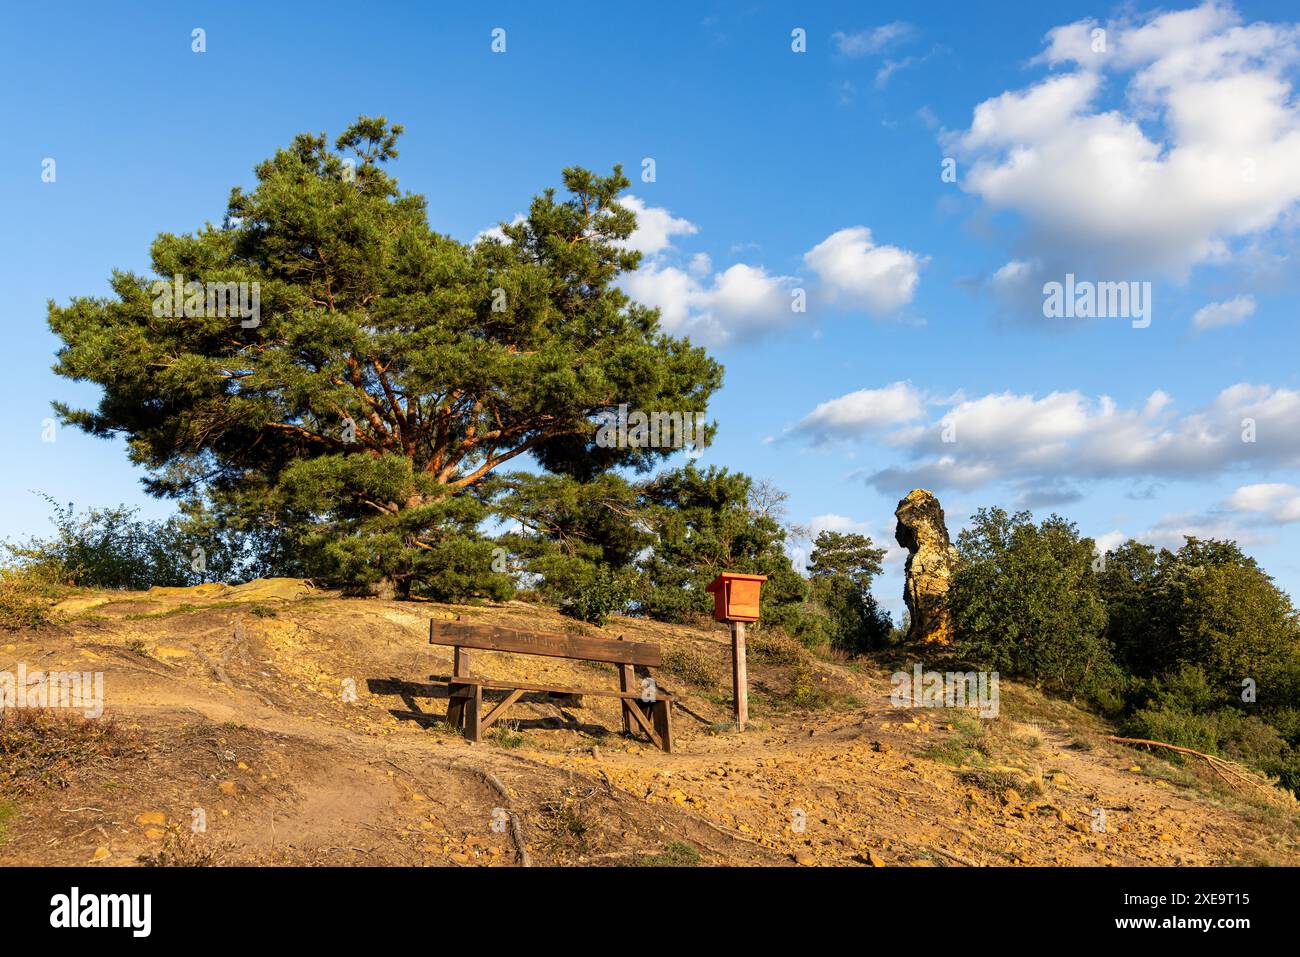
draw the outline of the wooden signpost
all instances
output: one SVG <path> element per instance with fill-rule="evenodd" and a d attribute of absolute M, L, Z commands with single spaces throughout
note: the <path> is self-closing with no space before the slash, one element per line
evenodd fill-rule
<path fill-rule="evenodd" d="M 761 586 L 768 576 L 723 572 L 705 589 L 715 596 L 715 620 L 729 623 L 732 642 L 732 664 L 735 719 L 739 730 L 743 731 L 748 718 L 747 695 L 746 623 L 759 621 Z"/>

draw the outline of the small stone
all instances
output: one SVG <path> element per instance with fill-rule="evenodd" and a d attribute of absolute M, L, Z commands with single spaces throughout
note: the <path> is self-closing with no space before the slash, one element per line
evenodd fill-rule
<path fill-rule="evenodd" d="M 142 826 L 159 826 L 164 825 L 166 821 L 165 813 L 158 811 L 140 813 L 135 819 L 136 824 Z"/>
<path fill-rule="evenodd" d="M 1019 805 L 1022 799 L 1018 792 L 1011 788 L 1008 788 L 1003 791 L 1002 798 L 1004 803 L 1009 806 Z"/>
<path fill-rule="evenodd" d="M 146 829 L 145 834 L 146 837 L 151 840 L 156 840 L 160 839 L 164 836 L 165 832 L 163 829 L 153 827 Z"/>
<path fill-rule="evenodd" d="M 220 783 L 219 789 L 222 794 L 229 796 L 233 796 L 237 794 L 237 785 L 232 781 L 225 781 Z"/>
<path fill-rule="evenodd" d="M 814 857 L 807 852 L 797 852 L 792 856 L 796 863 L 801 866 L 815 866 L 816 862 Z"/>
<path fill-rule="evenodd" d="M 99 846 L 94 852 L 91 859 L 92 863 L 107 859 L 111 853 L 106 846 Z"/>

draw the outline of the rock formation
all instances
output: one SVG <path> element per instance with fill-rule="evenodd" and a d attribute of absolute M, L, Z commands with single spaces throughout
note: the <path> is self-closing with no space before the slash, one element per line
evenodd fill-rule
<path fill-rule="evenodd" d="M 952 626 L 947 600 L 949 581 L 956 559 L 956 551 L 950 540 L 943 513 L 937 498 L 930 491 L 915 489 L 899 502 L 895 513 L 897 520 L 895 535 L 897 542 L 908 550 L 905 573 L 904 597 L 910 616 L 909 641 L 924 644 L 949 644 L 952 639 Z"/>

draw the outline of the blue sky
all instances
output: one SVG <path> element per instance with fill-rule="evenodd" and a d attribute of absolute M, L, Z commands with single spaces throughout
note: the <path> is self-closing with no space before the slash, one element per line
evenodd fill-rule
<path fill-rule="evenodd" d="M 1294 596 L 1300 591 L 1300 379 L 1297 368 L 1295 236 L 1300 198 L 1297 13 L 1293 3 L 1243 3 L 1161 8 L 1096 4 L 779 4 L 523 4 L 138 4 L 130 15 L 89 4 L 13 7 L 0 40 L 0 94 L 8 135 L 0 170 L 8 227 L 1 235 L 9 348 L 0 436 L 10 453 L 0 478 L 0 537 L 46 531 L 48 510 L 31 489 L 83 506 L 129 502 L 162 516 L 171 506 L 146 499 L 121 447 L 67 430 L 41 441 L 51 399 L 93 403 L 94 391 L 50 374 L 56 342 L 45 326 L 45 300 L 104 293 L 113 267 L 147 271 L 152 237 L 220 221 L 231 186 L 252 183 L 251 167 L 301 131 L 337 133 L 360 113 L 382 114 L 407 126 L 393 170 L 404 189 L 428 196 L 432 226 L 466 241 L 519 211 L 567 165 L 626 166 L 642 216 L 646 264 L 627 288 L 663 310 L 668 327 L 707 344 L 727 369 L 711 411 L 721 430 L 701 460 L 769 479 L 789 492 L 792 519 L 819 527 L 862 530 L 890 545 L 895 503 L 915 484 L 935 489 L 955 531 L 979 505 L 1058 510 L 1107 543 L 1131 536 L 1170 545 L 1185 531 L 1237 537 Z M 1046 319 L 1041 285 L 1071 272 L 1088 281 L 1151 282 L 1151 325 L 1135 329 L 1128 318 Z M 901 588 L 896 549 L 878 592 L 896 612 Z M 206 30 L 206 53 L 192 52 L 192 29 Z M 506 30 L 506 52 L 492 53 L 492 29 Z M 805 290 L 807 312 L 790 310 L 793 289 Z M 654 158 L 655 182 L 641 181 L 644 158 Z M 44 159 L 55 159 L 56 181 L 42 182 Z M 806 31 L 806 52 L 792 50 L 794 29 Z M 956 182 L 942 178 L 944 158 L 955 159 Z"/>

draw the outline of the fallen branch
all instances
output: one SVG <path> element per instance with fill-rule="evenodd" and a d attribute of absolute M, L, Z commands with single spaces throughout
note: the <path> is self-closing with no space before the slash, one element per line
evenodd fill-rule
<path fill-rule="evenodd" d="M 1240 783 L 1246 783 L 1266 793 L 1272 798 L 1277 798 L 1277 788 L 1262 784 L 1246 769 L 1234 762 L 1189 748 L 1149 739 L 1132 738 L 1110 735 L 1101 735 L 1102 739 L 1110 742 L 1134 746 L 1157 747 L 1202 759 L 1221 779 L 1231 787 L 1236 787 Z M 1230 773 L 1234 778 L 1229 778 Z"/>
<path fill-rule="evenodd" d="M 930 846 L 928 850 L 945 858 L 969 867 L 980 867 L 981 865 L 966 858 L 936 846 Z"/>

